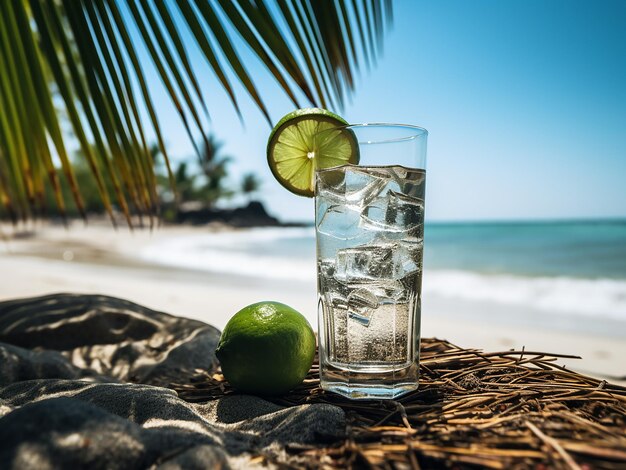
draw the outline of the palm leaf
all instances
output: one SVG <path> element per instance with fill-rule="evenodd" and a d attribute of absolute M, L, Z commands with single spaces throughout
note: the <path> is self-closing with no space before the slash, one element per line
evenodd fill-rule
<path fill-rule="evenodd" d="M 317 106 L 340 108 L 353 91 L 361 60 L 370 68 L 381 51 L 383 34 L 393 18 L 391 0 L 126 0 L 9 0 L 0 2 L 0 116 L 0 215 L 16 222 L 43 214 L 73 212 L 86 216 L 83 195 L 89 185 L 95 185 L 104 209 L 115 219 L 115 211 L 120 211 L 131 225 L 133 213 L 151 216 L 159 212 L 153 157 L 148 136 L 154 137 L 173 181 L 163 130 L 147 78 L 148 73 L 158 77 L 199 156 L 207 142 L 210 103 L 206 99 L 188 50 L 192 48 L 200 52 L 242 119 L 233 81 L 239 82 L 270 124 L 271 118 L 260 91 L 242 58 L 242 46 L 250 49 L 296 107 L 303 99 Z M 91 175 L 91 181 L 78 180 L 75 168 L 83 160 Z M 46 207 L 46 194 L 52 194 L 52 207 Z M 204 146 L 195 146 L 199 137 Z"/>

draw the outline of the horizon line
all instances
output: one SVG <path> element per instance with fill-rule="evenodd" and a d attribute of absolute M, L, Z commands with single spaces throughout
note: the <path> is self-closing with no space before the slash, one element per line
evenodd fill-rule
<path fill-rule="evenodd" d="M 500 219 L 496 218 L 492 219 L 434 219 L 425 219 L 424 224 L 445 225 L 468 225 L 481 224 L 504 225 L 508 224 L 512 225 L 535 224 L 596 224 L 607 223 L 626 224 L 626 216 L 605 216 L 601 217 L 574 217 L 552 218 L 531 218 L 509 219 Z M 308 220 L 304 221 L 286 220 L 280 220 L 284 224 L 301 224 L 307 226 L 314 226 L 316 222 Z"/>

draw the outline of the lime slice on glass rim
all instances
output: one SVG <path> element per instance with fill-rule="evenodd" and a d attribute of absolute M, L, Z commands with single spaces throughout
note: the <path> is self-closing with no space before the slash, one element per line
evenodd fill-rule
<path fill-rule="evenodd" d="M 359 161 L 358 141 L 352 130 L 340 128 L 349 125 L 344 119 L 327 110 L 319 108 L 307 108 L 294 111 L 284 116 L 273 129 L 268 140 L 267 151 L 268 163 L 273 174 L 280 184 L 293 193 L 308 197 L 315 196 L 315 170 L 351 164 L 356 165 Z"/>

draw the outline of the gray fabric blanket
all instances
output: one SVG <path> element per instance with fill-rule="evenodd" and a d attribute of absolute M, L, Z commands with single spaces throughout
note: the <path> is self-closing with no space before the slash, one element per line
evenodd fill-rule
<path fill-rule="evenodd" d="M 263 459 L 250 460 L 252 456 L 265 455 L 272 461 L 290 461 L 285 447 L 290 444 L 313 444 L 322 437 L 341 436 L 345 430 L 345 417 L 341 408 L 320 404 L 283 408 L 257 397 L 246 395 L 233 395 L 202 404 L 187 403 L 165 386 L 173 382 L 184 382 L 196 368 L 212 372 L 217 366 L 214 350 L 219 339 L 219 330 L 204 323 L 157 312 L 127 301 L 105 296 L 59 294 L 37 298 L 0 302 L 0 468 L 17 469 L 110 469 L 161 468 L 165 469 L 246 468 L 263 464 Z"/>

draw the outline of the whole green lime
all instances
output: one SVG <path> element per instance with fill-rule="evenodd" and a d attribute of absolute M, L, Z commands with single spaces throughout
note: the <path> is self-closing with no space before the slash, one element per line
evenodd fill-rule
<path fill-rule="evenodd" d="M 223 374 L 233 387 L 240 391 L 255 394 L 275 395 L 285 393 L 300 384 L 308 372 L 314 359 L 316 342 L 312 328 L 304 316 L 292 308 L 282 303 L 265 301 L 250 305 L 237 312 L 228 322 L 222 333 L 216 354 L 221 364 Z"/>

